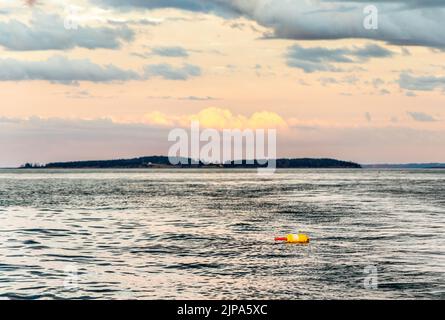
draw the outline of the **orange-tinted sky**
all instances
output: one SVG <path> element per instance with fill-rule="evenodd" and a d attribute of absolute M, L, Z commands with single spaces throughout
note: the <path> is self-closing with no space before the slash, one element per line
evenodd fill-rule
<path fill-rule="evenodd" d="M 199 119 L 205 127 L 279 127 L 279 156 L 300 157 L 332 157 L 364 163 L 383 162 L 445 162 L 444 92 L 445 88 L 445 38 L 440 30 L 444 29 L 445 5 L 438 1 L 376 1 L 379 21 L 378 30 L 366 30 L 363 25 L 365 5 L 360 1 L 335 1 L 235 0 L 131 1 L 108 0 L 48 1 L 40 0 L 29 6 L 26 1 L 2 1 L 0 5 L 0 147 L 0 166 L 15 166 L 27 161 L 42 162 L 65 160 L 114 158 L 168 153 L 167 133 L 172 128 L 185 125 L 192 119 Z"/>

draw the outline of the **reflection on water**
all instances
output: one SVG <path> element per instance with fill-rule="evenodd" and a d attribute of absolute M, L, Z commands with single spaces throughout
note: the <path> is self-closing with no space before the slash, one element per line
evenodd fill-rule
<path fill-rule="evenodd" d="M 208 299 L 225 298 L 243 299 L 376 298 L 444 298 L 445 194 L 445 170 L 388 171 L 366 170 L 281 170 L 273 176 L 257 176 L 255 170 L 222 171 L 216 170 L 160 170 L 10 171 L 2 170 L 0 176 L 0 297 L 19 298 L 108 298 L 123 299 L 162 298 Z M 273 244 L 273 237 L 299 231 L 308 233 L 313 240 L 309 246 Z M 366 286 L 367 273 L 375 265 L 378 288 Z"/>

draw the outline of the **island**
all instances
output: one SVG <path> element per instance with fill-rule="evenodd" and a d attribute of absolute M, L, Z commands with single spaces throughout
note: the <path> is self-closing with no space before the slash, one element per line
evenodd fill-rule
<path fill-rule="evenodd" d="M 192 165 L 191 159 L 183 159 L 182 163 L 187 163 L 189 164 L 172 165 L 167 156 L 149 156 L 130 159 L 102 160 L 63 162 L 59 162 L 49 163 L 45 165 L 32 164 L 28 163 L 20 167 L 26 169 L 42 168 L 45 169 L 129 169 L 152 168 L 259 168 L 268 166 L 260 164 L 255 159 L 254 164 L 247 163 L 244 159 L 240 164 L 233 161 L 222 164 L 208 164 L 201 162 Z M 288 159 L 286 158 L 276 159 L 276 168 L 346 168 L 361 169 L 361 165 L 353 162 L 324 158 L 320 159 L 308 158 Z"/>

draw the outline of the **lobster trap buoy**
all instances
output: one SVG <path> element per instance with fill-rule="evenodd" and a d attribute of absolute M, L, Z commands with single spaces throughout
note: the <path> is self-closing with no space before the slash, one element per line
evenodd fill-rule
<path fill-rule="evenodd" d="M 275 240 L 277 242 L 282 242 L 300 244 L 306 244 L 310 242 L 310 239 L 308 235 L 304 234 L 290 234 L 285 237 L 276 237 Z"/>

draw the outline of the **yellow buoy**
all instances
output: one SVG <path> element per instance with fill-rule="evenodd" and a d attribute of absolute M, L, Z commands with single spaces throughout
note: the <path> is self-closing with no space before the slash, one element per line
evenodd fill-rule
<path fill-rule="evenodd" d="M 308 235 L 304 234 L 290 234 L 285 237 L 277 237 L 276 236 L 275 241 L 283 241 L 288 243 L 305 244 L 309 243 L 310 241 Z"/>

